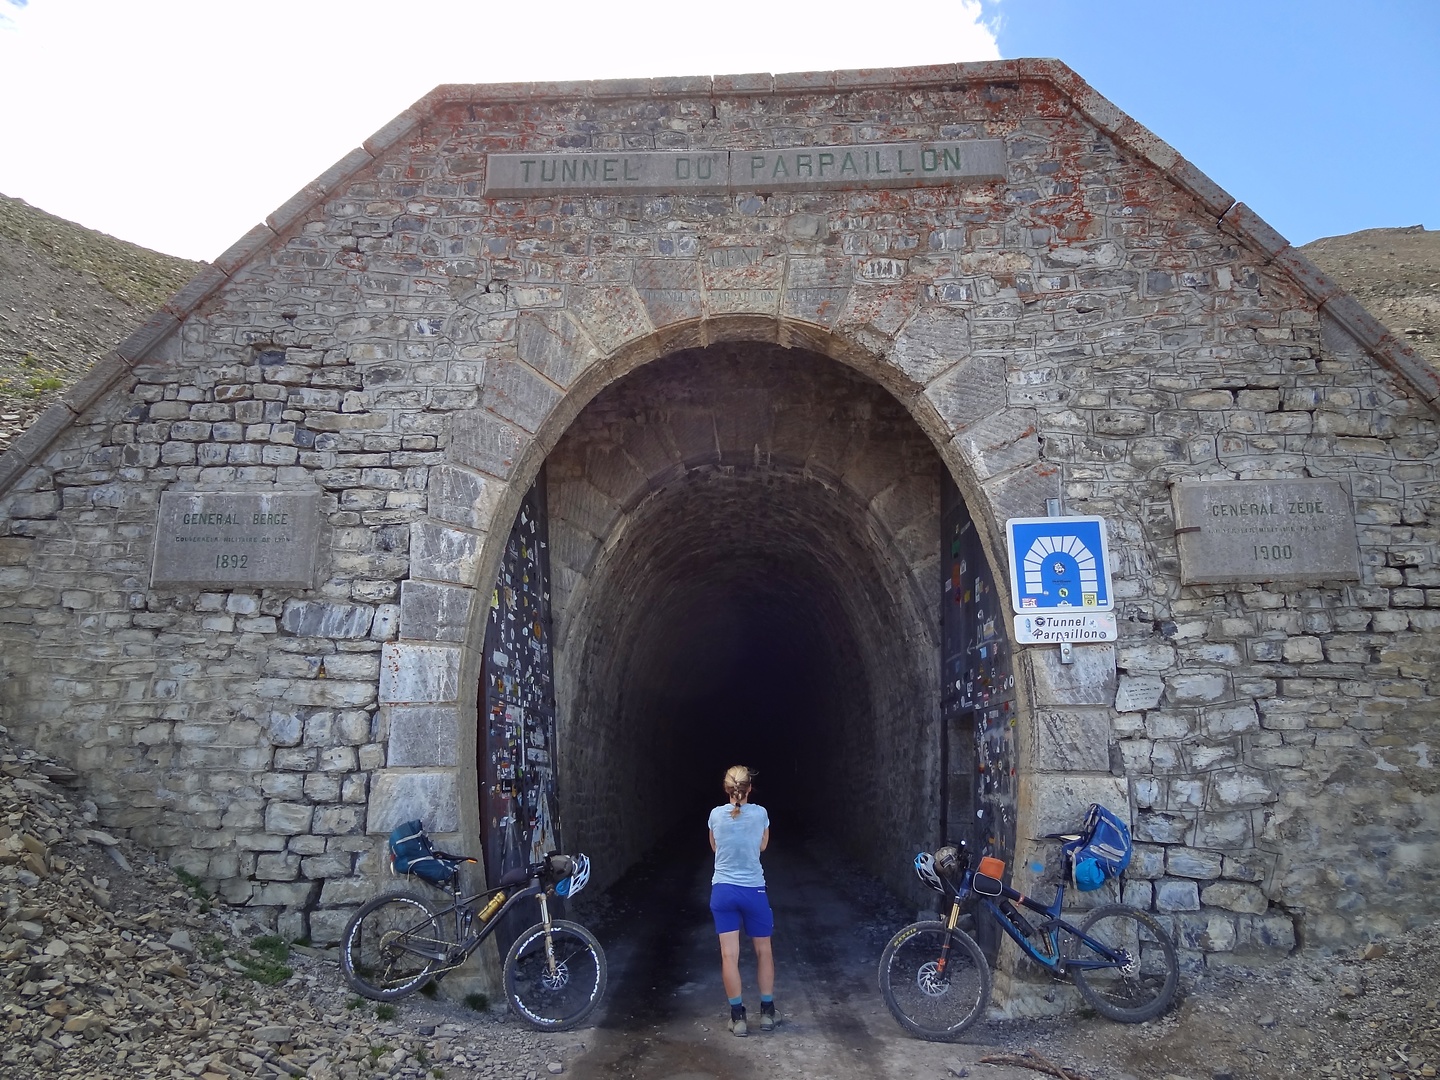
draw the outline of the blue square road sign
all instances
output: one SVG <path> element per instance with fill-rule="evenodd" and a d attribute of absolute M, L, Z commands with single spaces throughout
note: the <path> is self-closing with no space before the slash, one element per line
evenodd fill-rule
<path fill-rule="evenodd" d="M 1092 612 L 1113 610 L 1114 602 L 1108 559 L 1105 519 L 1097 516 L 1017 518 L 1007 520 L 1007 537 L 1013 611 L 1018 614 L 1079 609 Z"/>

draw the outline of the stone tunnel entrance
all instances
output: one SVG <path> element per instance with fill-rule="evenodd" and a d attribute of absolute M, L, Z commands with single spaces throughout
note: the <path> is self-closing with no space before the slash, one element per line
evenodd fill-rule
<path fill-rule="evenodd" d="M 918 846 L 933 845 L 944 811 L 940 727 L 941 460 L 899 401 L 865 376 L 816 353 L 757 343 L 734 343 L 676 352 L 611 385 L 586 406 L 549 456 L 545 467 L 557 717 L 559 817 L 565 843 L 591 853 L 601 887 L 616 879 L 683 822 L 699 833 L 707 810 L 720 801 L 719 777 L 729 764 L 746 763 L 760 772 L 758 797 L 793 837 L 814 826 L 843 839 L 854 857 L 897 889 L 909 886 L 907 859 Z"/>

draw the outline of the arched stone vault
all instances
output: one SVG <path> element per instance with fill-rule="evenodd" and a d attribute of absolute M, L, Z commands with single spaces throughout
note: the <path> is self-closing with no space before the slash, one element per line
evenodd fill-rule
<path fill-rule="evenodd" d="M 535 426 L 535 437 L 498 424 L 494 413 L 458 416 L 452 446 L 476 472 L 510 469 L 507 498 L 494 507 L 491 522 L 513 519 L 520 497 L 548 456 L 554 532 L 552 537 L 562 732 L 584 677 L 584 641 L 572 645 L 568 576 L 582 576 L 621 516 L 632 525 L 640 504 L 657 500 L 657 489 L 706 469 L 756 474 L 773 483 L 800 476 L 810 486 L 835 489 L 827 511 L 836 524 L 834 535 L 811 537 L 808 556 L 820 562 L 843 553 L 847 533 L 868 537 L 868 552 L 846 559 L 856 580 L 885 579 L 888 601 L 872 601 L 869 614 L 846 612 L 851 634 L 871 623 L 873 638 L 891 636 L 904 647 L 856 651 L 871 687 L 854 701 L 875 699 L 875 728 L 905 752 L 906 768 L 891 768 L 896 751 L 871 748 L 846 769 L 835 757 L 824 761 L 831 776 L 850 772 L 878 791 L 894 788 L 900 821 L 855 822 L 874 836 L 929 843 L 937 788 L 933 729 L 936 701 L 934 615 L 925 610 L 938 578 L 938 469 L 949 468 L 978 507 L 991 505 L 976 472 L 1014 499 L 1044 500 L 1058 492 L 1056 474 L 1040 462 L 1032 416 L 972 399 L 961 389 L 969 366 L 943 352 L 963 330 L 941 311 L 901 338 L 903 371 L 827 330 L 743 313 L 718 319 L 715 325 L 650 328 L 648 335 L 607 360 L 574 333 L 563 313 L 550 319 L 543 338 L 520 344 L 534 369 L 560 377 L 579 372 L 563 398 L 548 385 L 539 395 L 554 411 L 545 416 L 526 416 L 524 427 Z M 431 819 L 447 820 L 443 803 L 457 803 L 459 832 L 478 833 L 468 735 L 461 734 L 457 787 L 420 769 L 408 779 L 419 786 L 395 799 L 409 811 L 423 805 Z M 437 567 L 469 567 L 479 589 L 487 589 L 507 536 L 493 527 L 483 538 L 431 523 L 421 544 Z M 450 606 L 471 612 L 465 663 L 457 680 L 429 693 L 456 696 L 460 733 L 473 713 L 485 603 L 451 599 Z M 623 391 L 637 380 L 648 387 L 619 395 L 630 403 L 617 424 L 648 408 L 662 417 L 637 437 L 633 429 L 590 443 L 575 428 L 593 427 L 618 406 L 606 399 L 605 387 Z M 576 820 L 597 821 L 594 805 L 625 805 L 631 821 L 645 821 L 644 798 L 632 793 L 621 803 L 612 786 L 608 797 L 573 791 Z M 658 838 L 643 827 L 624 830 L 626 840 L 606 876 L 615 875 Z M 1008 442 L 989 446 L 982 431 L 951 438 L 963 415 L 989 413 L 986 426 Z M 943 421 L 923 378 L 943 388 L 951 420 Z M 423 645 L 405 663 L 451 663 Z M 569 566 L 576 533 L 586 533 L 592 549 Z M 848 407 L 864 419 L 828 424 L 810 414 L 843 414 Z M 706 521 L 691 491 L 690 513 L 675 520 Z M 979 399 L 996 388 L 968 372 Z M 426 634 L 435 621 L 428 602 L 418 613 Z M 591 461 L 577 462 L 567 441 L 585 446 Z M 706 373 L 720 363 L 734 369 L 724 379 Z M 595 462 L 607 450 L 624 464 Z M 908 613 L 885 628 L 892 608 Z M 884 860 L 877 845 L 871 857 L 880 869 Z M 548 350 L 564 348 L 565 366 Z M 897 324 L 906 320 L 904 308 L 891 313 Z M 586 769 L 591 784 L 605 771 Z"/>
<path fill-rule="evenodd" d="M 715 754 L 773 760 L 773 798 L 788 797 L 797 808 L 833 806 L 861 850 L 883 865 L 881 837 L 908 836 L 919 842 L 935 827 L 933 736 L 938 697 L 933 593 L 939 574 L 939 457 L 900 405 L 882 389 L 815 354 L 763 344 L 732 344 L 682 351 L 633 374 L 593 401 L 550 456 L 547 464 L 564 791 L 581 841 L 588 841 L 615 806 L 630 819 L 612 866 L 624 867 L 669 830 L 676 805 L 711 795 Z M 630 748 L 606 757 L 605 731 L 632 732 Z M 704 689 L 689 687 L 693 672 L 707 672 Z M 865 797 L 835 800 L 838 787 Z"/>

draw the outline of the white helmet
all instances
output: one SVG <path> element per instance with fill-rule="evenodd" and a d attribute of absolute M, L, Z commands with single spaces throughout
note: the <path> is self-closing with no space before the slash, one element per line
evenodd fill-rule
<path fill-rule="evenodd" d="M 914 866 L 916 874 L 925 885 L 943 894 L 947 891 L 945 886 L 937 870 L 934 857 L 929 852 L 919 852 L 915 858 Z"/>
<path fill-rule="evenodd" d="M 584 888 L 588 883 L 590 876 L 590 861 L 586 855 L 578 854 L 573 857 L 574 870 L 569 877 L 557 884 L 556 889 L 557 895 L 564 897 L 572 897 Z"/>

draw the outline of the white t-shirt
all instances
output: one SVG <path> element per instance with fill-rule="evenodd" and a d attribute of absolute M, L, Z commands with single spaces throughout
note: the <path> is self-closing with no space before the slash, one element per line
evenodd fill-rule
<path fill-rule="evenodd" d="M 717 807 L 710 812 L 708 824 L 716 843 L 714 873 L 711 884 L 723 883 L 746 887 L 762 888 L 766 884 L 760 861 L 760 844 L 762 836 L 770 824 L 767 812 L 761 806 L 747 803 L 741 805 L 739 817 L 732 817 L 733 807 L 728 804 Z"/>

